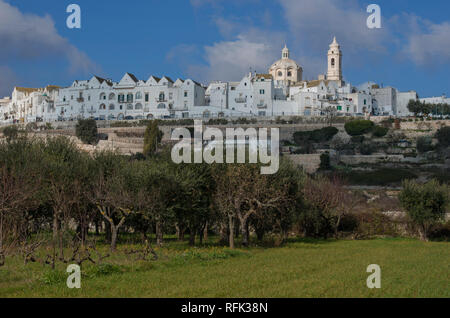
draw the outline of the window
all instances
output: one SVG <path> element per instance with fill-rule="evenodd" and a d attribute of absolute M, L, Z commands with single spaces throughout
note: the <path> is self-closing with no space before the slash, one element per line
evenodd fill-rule
<path fill-rule="evenodd" d="M 162 103 L 158 104 L 157 108 L 160 109 L 165 109 L 166 107 L 166 105 Z"/>
<path fill-rule="evenodd" d="M 129 93 L 127 96 L 127 101 L 128 103 L 132 103 L 133 101 L 133 94 Z"/>
<path fill-rule="evenodd" d="M 331 66 L 334 67 L 335 65 L 335 60 L 333 57 L 331 60 Z"/>
<path fill-rule="evenodd" d="M 142 110 L 143 108 L 142 104 L 140 103 L 139 103 L 135 105 L 135 110 Z"/>
<path fill-rule="evenodd" d="M 138 100 L 142 99 L 142 93 L 141 92 L 137 92 L 136 95 L 136 100 Z"/>
<path fill-rule="evenodd" d="M 278 73 L 279 78 L 280 77 L 284 75 L 283 74 L 280 70 Z"/>
<path fill-rule="evenodd" d="M 109 110 L 115 110 L 115 105 L 114 104 L 110 104 L 109 106 Z"/>
<path fill-rule="evenodd" d="M 119 94 L 118 97 L 118 101 L 119 103 L 123 103 L 125 101 L 125 97 L 124 94 Z"/>
<path fill-rule="evenodd" d="M 169 100 L 172 100 L 173 98 L 173 93 L 169 93 Z"/>
<path fill-rule="evenodd" d="M 263 89 L 261 89 L 260 92 L 261 95 L 264 95 L 265 94 L 265 90 Z"/>
<path fill-rule="evenodd" d="M 188 92 L 186 90 L 184 93 L 184 97 L 188 97 Z"/>
<path fill-rule="evenodd" d="M 165 101 L 165 96 L 164 92 L 161 92 L 159 95 L 159 101 L 161 102 Z"/>
<path fill-rule="evenodd" d="M 127 104 L 127 110 L 133 110 L 133 105 L 131 104 Z"/>
<path fill-rule="evenodd" d="M 112 92 L 109 96 L 109 100 L 114 100 L 115 98 L 115 94 L 113 93 Z"/>
<path fill-rule="evenodd" d="M 145 96 L 145 102 L 148 102 L 149 100 L 149 93 L 146 93 Z"/>
<path fill-rule="evenodd" d="M 367 101 L 368 100 L 364 99 L 364 105 L 367 105 Z"/>
<path fill-rule="evenodd" d="M 101 104 L 99 108 L 99 110 L 106 110 L 106 105 L 105 104 Z"/>
<path fill-rule="evenodd" d="M 337 106 L 337 110 L 340 111 L 342 111 L 342 106 Z"/>
<path fill-rule="evenodd" d="M 288 77 L 292 77 L 292 72 L 288 72 Z"/>

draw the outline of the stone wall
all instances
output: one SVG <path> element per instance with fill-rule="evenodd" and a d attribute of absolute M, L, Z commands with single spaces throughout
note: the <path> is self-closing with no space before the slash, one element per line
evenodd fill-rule
<path fill-rule="evenodd" d="M 300 167 L 302 167 L 305 172 L 311 174 L 315 172 L 319 169 L 320 165 L 320 154 L 300 154 L 298 155 L 286 155 L 287 158 L 291 160 L 294 164 Z"/>

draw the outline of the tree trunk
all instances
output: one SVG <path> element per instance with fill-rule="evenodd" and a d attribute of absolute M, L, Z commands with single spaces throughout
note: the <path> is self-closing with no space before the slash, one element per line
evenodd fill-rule
<path fill-rule="evenodd" d="M 220 227 L 220 244 L 228 245 L 229 244 L 228 240 L 229 236 L 229 227 L 225 224 L 227 223 L 222 223 Z"/>
<path fill-rule="evenodd" d="M 244 247 L 248 247 L 249 243 L 249 231 L 247 219 L 241 219 L 241 228 L 242 240 L 242 244 Z"/>
<path fill-rule="evenodd" d="M 162 225 L 160 221 L 157 221 L 156 224 L 156 239 L 158 247 L 163 245 L 163 236 Z"/>
<path fill-rule="evenodd" d="M 99 223 L 97 219 L 94 224 L 95 224 L 95 233 L 97 237 L 99 234 Z"/>
<path fill-rule="evenodd" d="M 117 246 L 118 228 L 112 224 L 111 225 L 111 251 L 114 252 L 116 251 Z"/>
<path fill-rule="evenodd" d="M 189 243 L 190 246 L 194 246 L 195 244 L 196 231 L 194 227 L 193 229 L 191 226 L 190 230 Z"/>
<path fill-rule="evenodd" d="M 111 228 L 109 224 L 104 223 L 105 229 L 105 240 L 106 242 L 111 243 Z"/>
<path fill-rule="evenodd" d="M 232 249 L 236 248 L 235 247 L 234 239 L 235 229 L 235 221 L 233 217 L 231 216 L 229 216 L 229 247 Z"/>
<path fill-rule="evenodd" d="M 3 214 L 0 214 L 0 267 L 4 265 L 5 263 L 5 254 L 3 248 Z"/>
<path fill-rule="evenodd" d="M 206 222 L 205 227 L 203 231 L 203 241 L 206 242 L 208 241 L 208 222 Z"/>

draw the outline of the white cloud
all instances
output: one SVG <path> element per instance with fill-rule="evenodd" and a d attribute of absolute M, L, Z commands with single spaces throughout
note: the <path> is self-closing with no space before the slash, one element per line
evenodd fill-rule
<path fill-rule="evenodd" d="M 424 20 L 418 17 L 410 17 L 409 30 L 409 36 L 407 36 L 407 42 L 402 52 L 414 62 L 419 65 L 424 66 L 436 66 L 443 64 L 450 63 L 450 22 L 444 22 L 440 24 L 433 24 L 432 22 Z"/>
<path fill-rule="evenodd" d="M 378 29 L 369 29 L 366 22 L 369 15 L 366 11 L 366 7 L 353 0 L 279 0 L 284 12 L 284 14 L 290 30 L 295 39 L 302 47 L 317 51 L 327 50 L 329 44 L 335 35 L 342 46 L 345 46 L 346 53 L 354 53 L 362 51 L 385 52 L 385 42 L 389 40 L 389 33 L 386 28 Z"/>
<path fill-rule="evenodd" d="M 228 81 L 239 81 L 251 69 L 260 72 L 266 72 L 267 66 L 271 64 L 274 60 L 273 48 L 270 44 L 262 42 L 249 40 L 243 35 L 239 35 L 236 40 L 219 42 L 204 48 L 206 65 L 193 65 L 188 68 L 188 73 L 198 78 L 203 81 L 219 80 Z"/>
<path fill-rule="evenodd" d="M 66 39 L 59 35 L 55 27 L 54 22 L 49 15 L 42 17 L 32 14 L 24 14 L 17 8 L 1 0 L 0 1 L 0 41 L 1 45 L 0 56 L 2 60 L 18 59 L 23 60 L 35 60 L 41 58 L 54 57 L 58 58 L 62 57 L 69 62 L 69 71 L 73 73 L 89 73 L 99 69 L 87 56 L 87 55 L 79 50 Z"/>

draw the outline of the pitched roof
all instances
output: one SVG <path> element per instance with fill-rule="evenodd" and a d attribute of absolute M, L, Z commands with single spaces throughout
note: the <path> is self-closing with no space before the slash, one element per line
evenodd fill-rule
<path fill-rule="evenodd" d="M 139 81 L 136 77 L 136 76 L 130 73 L 126 73 L 134 82 L 138 82 Z"/>
<path fill-rule="evenodd" d="M 170 77 L 164 76 L 163 78 L 167 79 L 169 82 L 174 83 L 174 82 Z"/>

